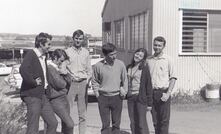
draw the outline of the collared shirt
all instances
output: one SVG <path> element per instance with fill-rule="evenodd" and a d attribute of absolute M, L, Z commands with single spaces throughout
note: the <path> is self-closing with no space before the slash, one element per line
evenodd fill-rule
<path fill-rule="evenodd" d="M 158 57 L 152 56 L 147 59 L 147 62 L 149 66 L 152 82 L 153 89 L 167 89 L 169 86 L 169 82 L 171 78 L 175 78 L 176 80 L 176 75 L 175 73 L 173 64 L 170 58 L 170 57 L 163 53 L 162 55 Z"/>
<path fill-rule="evenodd" d="M 46 63 L 45 62 L 46 56 L 41 54 L 39 50 L 36 48 L 33 49 L 33 50 L 36 54 L 38 57 L 43 71 L 45 84 L 44 87 L 46 89 L 47 89 L 48 83 L 46 73 Z"/>
<path fill-rule="evenodd" d="M 94 66 L 92 78 L 92 87 L 95 92 L 99 92 L 98 91 L 103 93 L 103 95 L 108 96 L 113 96 L 119 94 L 121 91 L 127 93 L 128 89 L 128 85 L 127 74 L 126 68 L 123 62 L 117 59 L 116 58 L 113 64 L 114 65 L 111 65 L 104 61 L 101 61 L 95 64 Z M 120 87 L 123 86 L 123 88 Z"/>
<path fill-rule="evenodd" d="M 89 52 L 87 49 L 82 47 L 78 49 L 74 47 L 68 47 L 70 48 L 66 49 L 66 52 L 70 59 L 70 63 L 67 66 L 67 68 L 72 76 L 73 76 L 74 79 L 85 78 L 87 79 L 91 77 L 92 72 L 91 61 L 90 57 Z"/>

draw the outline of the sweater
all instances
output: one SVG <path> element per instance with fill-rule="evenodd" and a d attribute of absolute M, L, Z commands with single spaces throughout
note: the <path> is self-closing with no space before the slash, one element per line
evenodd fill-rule
<path fill-rule="evenodd" d="M 144 66 L 141 73 L 140 85 L 138 97 L 138 101 L 142 104 L 146 105 L 151 107 L 153 102 L 153 92 L 151 78 L 148 65 L 144 65 Z"/>
<path fill-rule="evenodd" d="M 68 91 L 66 88 L 66 84 L 67 84 L 63 77 L 64 76 L 61 76 L 59 72 L 54 66 L 50 65 L 48 65 L 48 84 L 49 84 L 47 89 L 46 92 L 48 98 L 50 99 L 54 99 L 58 97 L 66 95 Z"/>
<path fill-rule="evenodd" d="M 93 70 L 92 81 L 92 87 L 94 91 L 94 92 L 98 92 L 103 94 L 105 96 L 113 96 L 121 93 L 122 94 L 126 94 L 128 90 L 128 86 L 127 73 L 126 68 L 123 62 L 117 59 L 116 58 L 113 65 L 109 65 L 105 60 L 103 60 L 95 64 Z"/>

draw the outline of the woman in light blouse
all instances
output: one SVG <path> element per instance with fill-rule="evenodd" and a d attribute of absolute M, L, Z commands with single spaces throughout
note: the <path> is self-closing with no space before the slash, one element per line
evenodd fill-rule
<path fill-rule="evenodd" d="M 130 121 L 130 125 L 132 134 L 149 134 L 149 131 L 146 118 L 146 112 L 151 110 L 152 106 L 152 87 L 150 74 L 148 66 L 146 62 L 147 55 L 147 51 L 143 48 L 140 48 L 135 51 L 133 58 L 131 62 L 128 66 L 127 68 L 128 80 L 128 92 L 127 96 L 128 110 Z"/>

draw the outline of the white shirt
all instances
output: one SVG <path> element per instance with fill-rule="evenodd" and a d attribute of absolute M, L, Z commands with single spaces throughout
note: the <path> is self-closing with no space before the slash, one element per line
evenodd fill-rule
<path fill-rule="evenodd" d="M 36 54 L 37 55 L 41 65 L 43 71 L 45 84 L 44 87 L 46 89 L 47 89 L 48 83 L 46 73 L 46 65 L 45 60 L 46 56 L 41 54 L 41 52 L 36 48 L 33 49 L 33 50 Z"/>

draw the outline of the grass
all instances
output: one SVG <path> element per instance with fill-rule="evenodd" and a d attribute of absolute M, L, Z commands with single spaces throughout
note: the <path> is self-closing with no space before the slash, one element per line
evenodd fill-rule
<path fill-rule="evenodd" d="M 221 110 L 221 104 L 219 99 L 216 99 L 208 101 L 205 96 L 205 90 L 203 89 L 199 91 L 195 91 L 191 93 L 189 92 L 191 91 L 187 91 L 185 92 L 181 90 L 177 90 L 179 91 L 173 94 L 172 94 L 171 98 L 172 108 L 179 111 L 204 111 L 217 110 Z"/>
<path fill-rule="evenodd" d="M 0 134 L 23 134 L 25 133 L 26 121 L 26 115 L 25 108 L 24 104 L 19 104 L 11 103 L 7 101 L 4 100 L 5 96 L 5 92 L 10 90 L 9 86 L 8 86 L 3 82 L 5 81 L 1 81 L 0 86 L 0 106 Z"/>
<path fill-rule="evenodd" d="M 0 113 L 0 133 L 3 134 L 24 134 L 24 130 L 26 122 L 25 111 L 24 105 L 20 104 L 16 105 L 8 103 L 10 102 L 5 102 L 1 100 L 0 103 L 0 108 L 1 106 Z"/>
<path fill-rule="evenodd" d="M 178 92 L 177 92 L 173 94 L 172 93 L 171 100 L 172 104 L 197 104 L 205 102 L 205 98 L 203 97 L 201 92 L 199 91 L 193 91 L 193 93 L 190 93 L 190 91 L 186 91 L 178 90 Z"/>

